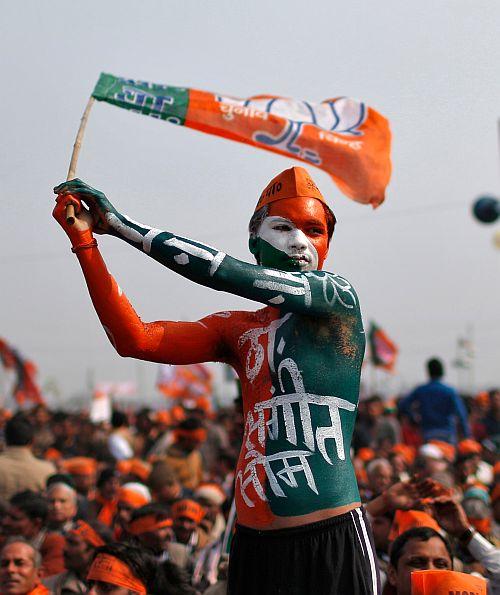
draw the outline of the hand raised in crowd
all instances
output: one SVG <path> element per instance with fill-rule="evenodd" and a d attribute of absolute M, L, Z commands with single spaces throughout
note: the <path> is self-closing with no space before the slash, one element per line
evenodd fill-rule
<path fill-rule="evenodd" d="M 369 513 L 373 516 L 379 515 L 391 510 L 402 509 L 400 510 L 416 509 L 420 509 L 431 499 L 443 494 L 448 491 L 435 480 L 428 478 L 424 479 L 417 477 L 409 481 L 394 484 L 386 490 L 378 497 L 368 503 L 366 507 Z"/>
<path fill-rule="evenodd" d="M 104 194 L 100 191 L 93 188 L 81 180 L 77 178 L 60 184 L 54 188 L 54 192 L 58 195 L 56 208 L 54 210 L 53 215 L 70 237 L 71 239 L 70 228 L 75 226 L 81 231 L 88 229 L 99 234 L 110 234 L 109 216 L 118 216 L 118 213 Z M 67 223 L 63 212 L 68 204 L 72 204 L 75 208 L 75 224 L 72 226 Z"/>
<path fill-rule="evenodd" d="M 443 495 L 434 499 L 432 505 L 434 516 L 441 527 L 449 534 L 458 538 L 465 533 L 469 527 L 469 523 L 465 512 L 462 506 L 457 502 L 455 498 L 449 495 Z"/>

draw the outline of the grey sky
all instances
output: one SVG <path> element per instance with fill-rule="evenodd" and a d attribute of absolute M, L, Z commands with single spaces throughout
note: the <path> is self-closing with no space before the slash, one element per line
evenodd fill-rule
<path fill-rule="evenodd" d="M 240 97 L 268 93 L 315 101 L 344 94 L 360 99 L 389 117 L 393 134 L 393 176 L 384 205 L 376 211 L 343 198 L 324 171 L 309 168 L 340 220 L 326 267 L 347 277 L 358 290 L 365 320 L 375 319 L 401 347 L 397 376 L 388 384 L 393 390 L 423 379 L 422 362 L 430 355 L 441 355 L 448 364 L 454 357 L 457 337 L 472 323 L 476 346 L 475 378 L 482 387 L 499 383 L 500 253 L 490 241 L 496 227 L 479 226 L 470 215 L 470 202 L 483 191 L 500 194 L 496 121 L 500 114 L 500 2 L 490 0 L 321 2 L 273 1 L 94 1 L 3 1 L 0 30 L 1 68 L 3 84 L 1 119 L 3 147 L 0 163 L 2 242 L 1 335 L 38 363 L 42 383 L 54 377 L 66 396 L 85 387 L 89 369 L 96 380 L 141 379 L 151 395 L 157 366 L 120 359 L 109 344 L 91 306 L 80 269 L 63 232 L 51 218 L 53 186 L 64 179 L 79 119 L 100 71 L 161 83 L 192 87 Z M 97 103 L 91 115 L 77 175 L 105 192 L 121 211 L 145 223 L 209 243 L 234 256 L 248 259 L 246 225 L 260 191 L 277 172 L 299 162 Z M 118 240 L 103 238 L 98 240 L 109 267 L 143 319 L 195 319 L 218 309 L 259 307 L 249 302 L 193 285 Z"/>

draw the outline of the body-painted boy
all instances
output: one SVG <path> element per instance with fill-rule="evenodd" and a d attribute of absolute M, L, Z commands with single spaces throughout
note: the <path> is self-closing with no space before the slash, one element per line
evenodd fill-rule
<path fill-rule="evenodd" d="M 376 593 L 378 586 L 373 552 L 349 454 L 357 406 L 365 339 L 357 294 L 346 278 L 322 271 L 336 219 L 306 169 L 294 167 L 275 177 L 263 191 L 250 224 L 249 246 L 258 264 L 245 263 L 203 244 L 143 225 L 118 212 L 104 195 L 77 179 L 54 188 L 58 196 L 54 215 L 69 236 L 85 276 L 93 304 L 109 338 L 119 355 L 172 364 L 218 361 L 233 365 L 242 383 L 245 431 L 237 468 L 235 492 L 238 524 L 231 554 L 229 589 L 230 594 L 277 593 L 297 594 Z M 258 311 L 220 312 L 194 322 L 142 322 L 106 268 L 91 231 L 117 236 L 186 278 L 214 289 L 226 291 L 265 304 Z M 65 206 L 73 200 L 78 214 L 74 227 L 65 221 Z"/>

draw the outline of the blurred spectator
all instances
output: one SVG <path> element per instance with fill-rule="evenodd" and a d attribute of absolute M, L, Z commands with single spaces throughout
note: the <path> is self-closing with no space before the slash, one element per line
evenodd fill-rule
<path fill-rule="evenodd" d="M 75 490 L 64 482 L 52 483 L 47 487 L 46 494 L 48 509 L 48 529 L 52 531 L 58 531 L 64 534 L 73 527 L 73 523 L 77 513 L 77 494 Z"/>
<path fill-rule="evenodd" d="M 6 502 L 15 494 L 24 490 L 42 491 L 49 476 L 55 472 L 55 468 L 52 463 L 40 460 L 34 457 L 31 450 L 33 442 L 34 432 L 33 426 L 24 414 L 17 414 L 7 421 L 5 428 L 5 436 L 6 448 L 4 453 L 0 455 L 0 500 Z"/>
<path fill-rule="evenodd" d="M 379 458 L 369 462 L 366 469 L 368 481 L 368 486 L 371 491 L 372 497 L 376 496 L 380 494 L 394 483 L 392 466 L 387 459 Z"/>
<path fill-rule="evenodd" d="M 63 468 L 73 479 L 76 491 L 83 497 L 89 499 L 93 499 L 95 492 L 97 468 L 97 461 L 90 457 L 72 457 L 64 461 Z"/>
<path fill-rule="evenodd" d="M 185 544 L 191 553 L 202 548 L 208 544 L 208 536 L 205 530 L 201 527 L 201 523 L 205 515 L 205 512 L 202 506 L 193 500 L 182 500 L 175 503 L 172 507 L 173 528 L 177 542 Z"/>
<path fill-rule="evenodd" d="M 101 471 L 96 485 L 97 489 L 94 498 L 91 503 L 90 508 L 90 514 L 91 518 L 95 518 L 101 523 L 108 527 L 112 527 L 117 508 L 118 494 L 120 487 L 118 472 L 113 468 L 106 468 Z"/>
<path fill-rule="evenodd" d="M 46 525 L 48 510 L 47 502 L 42 496 L 28 490 L 14 495 L 10 500 L 10 505 L 2 521 L 2 532 L 8 536 L 21 536 L 31 544 L 42 555 L 42 569 L 45 577 L 61 572 L 64 568 L 63 552 L 65 540 L 61 534 L 54 532 L 48 532 Z"/>
<path fill-rule="evenodd" d="M 96 548 L 101 546 L 111 541 L 111 535 L 108 529 L 99 523 L 87 523 L 80 520 L 75 525 L 73 529 L 67 533 L 64 551 L 65 571 L 44 580 L 44 584 L 56 595 L 67 595 L 87 593 L 88 588 L 87 577 L 88 571 L 94 557 Z"/>
<path fill-rule="evenodd" d="M 115 534 L 117 538 L 126 535 L 130 521 L 132 517 L 133 511 L 151 502 L 151 495 L 147 487 L 140 483 L 132 482 L 123 485 L 118 492 L 116 513 L 114 521 L 115 527 Z"/>
<path fill-rule="evenodd" d="M 192 497 L 193 491 L 181 485 L 176 473 L 169 464 L 163 461 L 157 461 L 153 466 L 152 470 L 148 479 L 148 485 L 156 501 L 168 507 L 169 507 L 175 502 L 179 500 Z"/>
<path fill-rule="evenodd" d="M 131 521 L 128 528 L 128 533 L 133 536 L 140 545 L 150 550 L 158 561 L 162 562 L 167 560 L 175 563 L 181 568 L 186 568 L 191 566 L 190 552 L 186 546 L 178 543 L 174 543 L 174 534 L 172 528 L 172 521 L 166 509 L 157 504 L 149 504 L 133 511 Z"/>
<path fill-rule="evenodd" d="M 133 437 L 130 431 L 127 416 L 125 413 L 116 410 L 112 412 L 111 423 L 113 430 L 108 439 L 108 448 L 112 456 L 118 461 L 132 458 L 134 456 L 133 445 Z"/>
<path fill-rule="evenodd" d="M 158 584 L 157 565 L 153 557 L 145 550 L 136 546 L 128 544 L 110 544 L 99 547 L 88 572 L 87 579 L 90 585 L 89 595 L 106 595 L 114 593 L 127 593 L 152 594 L 167 593 L 162 583 Z"/>
<path fill-rule="evenodd" d="M 15 537 L 8 540 L 2 548 L 0 552 L 0 587 L 2 595 L 49 595 L 49 590 L 41 584 L 41 556 L 37 549 L 31 544 L 19 537 Z"/>
<path fill-rule="evenodd" d="M 451 387 L 445 384 L 441 380 L 444 374 L 444 367 L 440 359 L 430 359 L 427 364 L 430 381 L 426 384 L 417 387 L 413 392 L 400 402 L 400 411 L 410 419 L 412 423 L 421 427 L 423 438 L 425 442 L 435 439 L 453 444 L 457 443 L 457 436 L 456 425 L 458 420 L 464 436 L 469 438 L 471 434 L 467 418 L 467 414 L 464 404 L 456 391 Z"/>
<path fill-rule="evenodd" d="M 202 460 L 199 448 L 206 439 L 206 430 L 200 420 L 196 418 L 188 418 L 179 424 L 176 430 L 174 430 L 174 441 L 166 450 L 164 459 L 175 472 L 181 484 L 185 487 L 191 489 L 195 489 L 203 479 L 203 469 Z"/>

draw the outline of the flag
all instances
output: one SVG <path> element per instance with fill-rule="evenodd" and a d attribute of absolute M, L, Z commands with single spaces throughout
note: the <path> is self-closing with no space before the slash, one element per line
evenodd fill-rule
<path fill-rule="evenodd" d="M 44 400 L 36 380 L 37 369 L 35 364 L 31 361 L 26 359 L 14 348 L 4 340 L 0 339 L 0 359 L 6 370 L 13 370 L 15 374 L 15 379 L 12 391 L 13 398 L 20 404 L 29 401 L 38 404 L 44 404 Z"/>
<path fill-rule="evenodd" d="M 212 374 L 205 365 L 199 364 L 181 365 L 177 366 L 165 364 L 160 364 L 157 382 L 157 388 L 167 397 L 178 399 L 186 400 L 190 399 L 195 401 L 201 398 L 210 398 L 212 390 Z"/>
<path fill-rule="evenodd" d="M 117 77 L 102 72 L 92 95 L 96 100 L 101 101 L 178 125 L 184 126 L 295 158 L 325 170 L 344 194 L 355 201 L 376 207 L 384 201 L 386 188 L 391 174 L 390 150 L 391 138 L 388 120 L 376 111 L 363 103 L 347 97 L 338 97 L 316 103 L 271 95 L 258 95 L 243 99 L 182 87 L 177 87 Z"/>
<path fill-rule="evenodd" d="M 371 321 L 368 337 L 372 363 L 374 366 L 381 367 L 388 371 L 393 372 L 396 361 L 398 352 L 398 348 L 394 342 L 390 339 L 384 331 L 372 322 Z"/>

